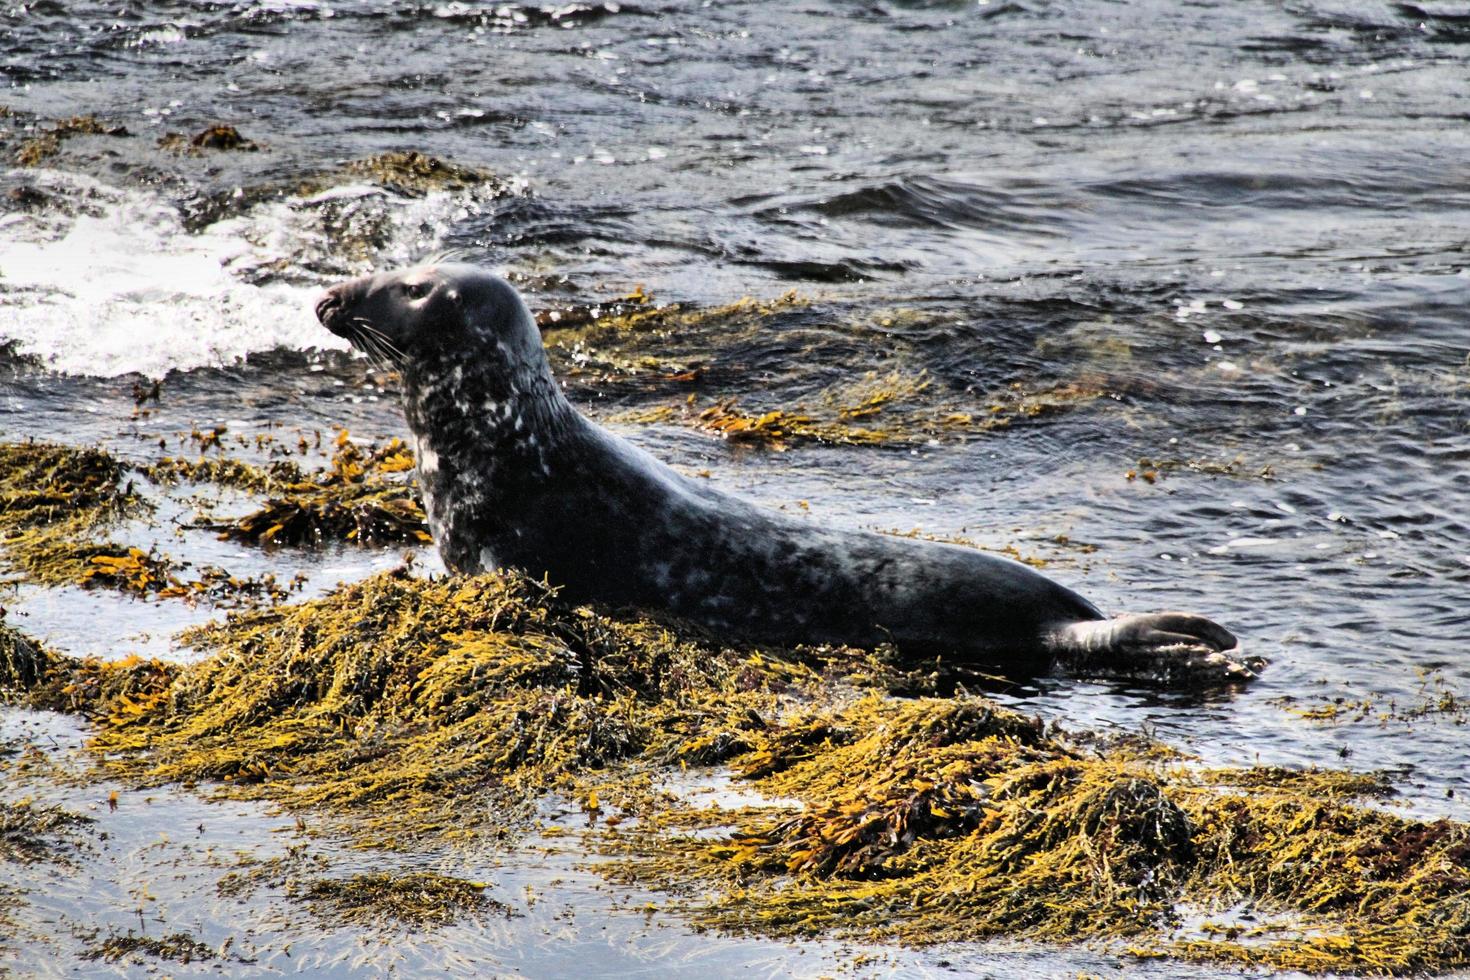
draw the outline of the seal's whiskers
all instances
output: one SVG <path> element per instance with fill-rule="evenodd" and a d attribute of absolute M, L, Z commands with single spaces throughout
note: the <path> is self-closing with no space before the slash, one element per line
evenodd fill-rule
<path fill-rule="evenodd" d="M 350 322 L 357 332 L 363 350 L 378 367 L 385 368 L 401 364 L 405 358 L 403 352 L 387 338 L 387 336 L 363 318 L 355 317 Z"/>

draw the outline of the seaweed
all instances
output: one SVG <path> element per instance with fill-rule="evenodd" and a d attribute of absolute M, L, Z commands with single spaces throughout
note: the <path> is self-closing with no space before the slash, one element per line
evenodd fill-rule
<path fill-rule="evenodd" d="M 1383 778 L 1346 773 L 1260 769 L 1198 772 L 1174 759 L 1117 747 L 1096 756 L 1012 718 L 1008 726 L 967 701 L 898 703 L 869 698 L 837 714 L 810 719 L 752 759 L 747 772 L 767 796 L 805 800 L 800 812 L 741 819 L 725 838 L 710 843 L 707 814 L 689 818 L 702 833 L 682 837 L 664 832 L 679 821 L 667 818 L 654 833 L 607 835 L 603 848 L 624 858 L 608 870 L 616 880 L 716 895 L 685 906 L 705 926 L 786 937 L 825 935 L 923 944 L 1008 936 L 1055 942 L 1113 940 L 1140 953 L 1291 969 L 1402 973 L 1455 968 L 1470 962 L 1470 829 L 1461 823 L 1413 821 L 1351 802 L 1384 791 Z M 1180 936 L 1180 908 L 1227 909 L 1241 904 L 1279 920 L 1277 938 Z"/>
<path fill-rule="evenodd" d="M 91 819 L 59 806 L 42 806 L 29 799 L 15 802 L 0 802 L 0 862 L 23 863 L 27 864 L 62 860 L 72 834 L 77 828 L 92 823 Z"/>
<path fill-rule="evenodd" d="M 384 445 L 362 448 L 352 441 L 347 430 L 340 430 L 329 468 L 308 476 L 291 466 L 278 465 L 268 474 L 252 475 L 247 468 L 227 475 L 236 485 L 265 490 L 271 495 L 262 507 L 237 519 L 205 526 L 219 532 L 221 538 L 261 545 L 318 545 L 333 539 L 367 545 L 400 542 L 431 542 L 425 514 L 415 486 L 394 477 L 413 468 L 412 452 L 396 437 Z M 191 478 L 217 479 L 220 473 L 209 468 L 188 470 L 175 464 L 175 471 Z"/>
<path fill-rule="evenodd" d="M 876 316 L 820 305 L 794 292 L 768 300 L 745 299 L 708 308 L 679 303 L 656 305 L 641 289 L 608 303 L 542 310 L 537 316 L 554 369 L 571 386 L 596 387 L 600 396 L 619 395 L 639 403 L 610 414 L 610 421 L 637 424 L 677 423 L 710 431 L 731 442 L 782 450 L 805 444 L 907 447 L 977 435 L 1097 402 L 1110 394 L 1103 380 L 1089 377 L 1034 384 L 1013 383 L 988 393 L 937 381 L 922 365 L 930 355 L 901 338 L 883 370 L 872 370 L 870 357 L 858 364 L 853 350 L 869 348 L 853 336 L 876 333 L 893 338 L 938 317 L 938 313 L 898 308 Z M 750 392 L 749 373 L 756 364 L 767 382 L 759 392 Z"/>
<path fill-rule="evenodd" d="M 25 141 L 17 152 L 15 162 L 24 167 L 37 167 L 60 151 L 63 141 L 79 135 L 131 136 L 125 126 L 105 123 L 91 115 L 81 115 L 54 122 L 51 128 Z"/>
<path fill-rule="evenodd" d="M 69 863 L 68 852 L 76 846 L 75 834 L 78 828 L 91 823 L 91 819 L 56 805 L 39 805 L 29 798 L 20 801 L 0 802 L 0 864 Z M 10 913 L 24 902 L 22 894 L 0 883 L 0 951 L 4 951 L 19 930 Z"/>
<path fill-rule="evenodd" d="M 741 338 L 765 331 L 790 316 L 804 314 L 811 302 L 793 291 L 768 302 L 747 298 L 719 306 L 700 307 L 679 303 L 656 305 L 640 290 L 621 299 L 588 308 L 582 313 L 551 310 L 540 316 L 547 352 L 558 375 L 576 382 L 666 384 L 686 385 L 699 380 L 703 372 L 699 362 L 707 359 L 711 350 L 728 349 Z M 699 359 L 689 363 L 684 357 Z"/>
<path fill-rule="evenodd" d="M 192 462 L 168 457 L 146 466 L 128 466 L 103 450 L 31 442 L 0 444 L 0 560 L 14 572 L 40 584 L 108 588 L 140 597 L 199 600 L 227 606 L 282 602 L 303 585 L 303 575 L 279 582 L 273 573 L 244 577 L 213 565 L 193 570 L 160 552 L 117 543 L 102 536 L 108 526 L 149 512 L 153 507 L 135 487 L 134 472 L 164 485 L 189 479 L 268 495 L 263 506 L 233 521 L 203 525 L 220 532 L 220 537 L 260 544 L 314 545 L 333 539 L 370 544 L 430 540 L 416 490 L 397 476 L 413 466 L 412 456 L 399 440 L 361 449 L 341 432 L 329 468 L 309 474 L 290 461 L 275 461 L 265 468 L 218 456 Z"/>
<path fill-rule="evenodd" d="M 812 441 L 838 445 L 864 445 L 888 441 L 881 432 L 840 423 L 818 421 L 807 415 L 777 409 L 753 416 L 737 410 L 733 398 L 700 411 L 696 417 L 698 426 L 715 432 L 728 441 L 739 443 L 760 443 L 781 451 L 792 441 Z"/>
<path fill-rule="evenodd" d="M 47 443 L 26 442 L 6 444 L 0 456 L 0 522 L 6 531 L 72 523 L 93 526 L 136 513 L 140 508 L 140 500 L 131 487 L 124 486 L 125 467 L 112 456 L 100 450 L 66 447 Z"/>
<path fill-rule="evenodd" d="M 1306 707 L 1297 706 L 1298 698 L 1287 695 L 1274 700 L 1286 710 L 1301 719 L 1314 722 L 1347 723 L 1370 721 L 1381 726 L 1391 724 L 1411 724 L 1429 721 L 1444 721 L 1451 724 L 1463 725 L 1470 720 L 1470 698 L 1455 687 L 1439 668 L 1421 672 L 1421 687 L 1412 701 L 1401 705 L 1396 698 L 1361 697 L 1356 699 L 1340 696 L 1314 698 Z"/>
<path fill-rule="evenodd" d="M 263 886 L 277 887 L 288 893 L 299 893 L 299 882 L 309 873 L 326 871 L 332 864 L 327 856 L 303 843 L 288 846 L 284 854 L 264 860 L 243 853 L 239 855 L 234 870 L 223 875 L 216 884 L 216 893 L 222 897 L 241 898 L 250 896 Z"/>
<path fill-rule="evenodd" d="M 11 569 L 45 584 L 130 581 L 122 568 L 109 568 L 108 561 L 126 561 L 133 556 L 130 548 L 93 539 L 99 528 L 147 511 L 148 505 L 126 478 L 127 469 L 111 455 L 96 449 L 81 449 L 44 443 L 26 442 L 0 445 L 0 538 L 5 562 Z M 142 572 L 132 568 L 132 584 L 143 587 Z M 157 558 L 148 575 L 158 570 Z"/>
<path fill-rule="evenodd" d="M 1156 459 L 1146 457 L 1138 459 L 1136 467 L 1128 470 L 1124 476 L 1130 481 L 1140 479 L 1152 484 L 1169 475 L 1181 471 L 1199 474 L 1228 476 L 1238 478 L 1251 478 L 1269 482 L 1276 479 L 1275 467 L 1270 463 L 1251 465 L 1242 454 L 1227 461 L 1167 458 Z"/>
<path fill-rule="evenodd" d="M 399 569 L 341 589 L 326 599 L 232 615 L 226 622 L 189 631 L 181 640 L 215 654 L 182 668 L 134 660 L 112 665 L 33 654 L 9 673 L 36 706 L 86 711 L 104 723 L 94 742 L 109 773 L 143 783 L 214 780 L 223 793 L 353 814 L 352 830 L 366 842 L 383 844 L 436 836 L 503 835 L 544 794 L 624 759 L 698 758 L 706 730 L 744 734 L 778 711 L 785 691 L 820 682 L 811 665 L 742 651 L 709 649 L 649 620 L 622 620 L 559 604 L 547 586 L 512 574 L 424 582 Z"/>
<path fill-rule="evenodd" d="M 447 925 L 467 915 L 493 912 L 507 916 L 514 914 L 511 908 L 485 894 L 490 885 L 427 871 L 361 873 L 344 878 L 324 876 L 331 864 L 328 858 L 304 844 L 290 846 L 284 855 L 262 861 L 244 856 L 237 869 L 223 876 L 217 884 L 217 894 L 237 899 L 254 893 L 262 884 L 279 888 L 288 898 L 304 902 L 315 915 L 334 927 L 347 925 L 376 927 L 409 926 L 419 928 Z"/>
<path fill-rule="evenodd" d="M 165 696 L 178 668 L 171 664 L 132 655 L 112 661 L 94 657 L 74 658 L 52 651 L 6 623 L 0 621 L 0 704 L 20 704 L 39 709 L 82 714 L 104 721 L 110 715 L 120 719 L 156 706 Z"/>
<path fill-rule="evenodd" d="M 744 412 L 732 396 L 700 409 L 691 397 L 679 406 L 664 406 L 619 414 L 614 421 L 650 423 L 677 421 L 716 433 L 733 443 L 756 444 L 778 451 L 803 443 L 849 446 L 911 446 L 1008 427 L 1016 419 L 1030 419 L 1102 397 L 1099 390 L 1070 385 L 1032 391 L 1014 386 L 991 398 L 985 412 L 930 393 L 931 383 L 923 371 L 916 375 L 867 373 L 852 381 L 834 385 L 818 393 L 813 403 L 773 409 L 755 414 Z"/>
<path fill-rule="evenodd" d="M 260 149 L 257 143 L 241 135 L 236 126 L 216 122 L 190 137 L 174 132 L 167 133 L 156 142 L 160 148 L 183 154 L 200 155 L 206 150 L 235 151 L 256 151 Z"/>
<path fill-rule="evenodd" d="M 601 303 L 541 307 L 534 314 L 537 324 L 543 332 L 587 326 L 605 318 L 626 317 L 633 313 L 655 309 L 653 296 L 645 291 L 644 286 L 640 282 L 631 293 Z"/>
<path fill-rule="evenodd" d="M 488 171 L 452 162 L 419 151 L 394 151 L 348 162 L 339 173 L 322 176 L 302 185 L 297 192 L 304 196 L 318 193 L 340 183 L 343 178 L 370 181 L 396 194 L 407 197 L 421 197 L 432 191 L 447 190 L 489 189 L 494 196 L 510 192 L 510 185 Z"/>
<path fill-rule="evenodd" d="M 306 883 L 298 892 L 314 913 L 332 923 L 363 926 L 380 926 L 386 923 L 419 928 L 447 925 L 465 916 L 494 911 L 509 917 L 510 907 L 488 896 L 487 884 L 429 872 L 363 873 L 345 879 L 319 878 Z"/>
<path fill-rule="evenodd" d="M 8 694 L 32 694 L 52 675 L 55 659 L 53 654 L 10 625 L 0 621 L 0 700 Z"/>
<path fill-rule="evenodd" d="M 757 300 L 748 296 L 721 306 L 703 307 L 678 303 L 655 305 L 641 286 L 634 292 L 584 317 L 547 317 L 549 322 L 542 327 L 550 332 L 554 348 L 565 351 L 580 346 L 594 348 L 606 342 L 638 340 L 644 342 L 674 335 L 684 336 L 713 330 L 724 333 L 755 327 L 779 313 L 806 309 L 812 302 L 793 290 L 773 300 Z"/>
<path fill-rule="evenodd" d="M 179 932 L 156 938 L 137 934 L 130 930 L 124 935 L 111 935 L 100 943 L 85 950 L 81 955 L 83 959 L 91 961 L 102 960 L 112 964 L 139 954 L 180 963 L 207 962 L 215 959 L 219 956 L 214 948 L 183 932 Z"/>
<path fill-rule="evenodd" d="M 133 470 L 102 450 L 29 442 L 0 444 L 0 538 L 4 561 L 12 570 L 42 584 L 109 588 L 138 596 L 202 598 L 224 605 L 258 601 L 280 601 L 301 584 L 300 578 L 281 585 L 272 574 L 241 578 L 213 565 L 201 568 L 195 578 L 184 577 L 185 566 L 154 550 L 148 551 L 97 538 L 102 529 L 123 519 L 147 513 L 151 508 L 128 477 Z M 207 468 L 215 480 L 268 485 L 250 474 L 251 467 L 218 461 Z M 146 475 L 171 478 L 190 470 L 176 461 L 166 461 L 143 470 Z"/>
<path fill-rule="evenodd" d="M 698 926 L 787 938 L 822 936 L 920 945 L 1001 937 L 1054 943 L 1097 942 L 1119 952 L 1317 972 L 1414 973 L 1470 966 L 1470 825 L 1450 820 L 1420 821 L 1371 805 L 1393 789 L 1390 774 L 1262 768 L 1208 769 L 1148 738 L 1100 739 L 1073 735 L 970 693 L 938 698 L 934 664 L 906 664 L 887 649 L 814 648 L 787 651 L 721 646 L 688 626 L 565 604 L 548 585 L 512 573 L 426 580 L 397 569 L 298 604 L 240 612 L 181 636 L 204 657 L 184 666 L 71 659 L 0 631 L 0 683 L 31 705 L 85 712 L 97 726 L 90 746 L 98 775 L 144 786 L 167 782 L 211 786 L 211 793 L 309 809 L 362 846 L 401 849 L 511 839 L 532 825 L 548 793 L 586 814 L 582 835 L 609 879 L 667 891 Z M 479 900 L 476 883 L 385 874 L 340 879 L 286 866 L 240 871 L 239 887 L 284 871 L 287 892 L 348 921 L 442 922 Z M 688 768 L 718 765 L 768 802 L 728 809 L 693 804 L 679 789 Z"/>
<path fill-rule="evenodd" d="M 85 567 L 75 578 L 82 585 L 101 583 L 109 585 L 121 591 L 145 594 L 180 587 L 173 573 L 174 564 L 167 557 L 130 547 L 125 553 L 115 553 L 105 550 L 87 557 Z"/>
<path fill-rule="evenodd" d="M 304 482 L 307 478 L 298 465 L 286 460 L 274 460 L 265 468 L 231 458 L 215 456 L 192 460 L 170 457 L 164 457 L 147 466 L 144 471 L 148 477 L 158 483 L 167 485 L 181 482 L 206 483 L 257 493 L 267 494 Z"/>

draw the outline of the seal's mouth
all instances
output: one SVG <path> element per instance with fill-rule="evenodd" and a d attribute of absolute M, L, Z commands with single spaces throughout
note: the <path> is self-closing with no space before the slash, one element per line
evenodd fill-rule
<path fill-rule="evenodd" d="M 405 358 L 403 351 L 382 331 L 373 326 L 366 318 L 352 314 L 347 301 L 342 294 L 342 285 L 327 290 L 317 302 L 315 308 L 316 317 L 330 332 L 349 341 L 352 346 L 368 355 L 370 359 L 381 366 L 401 364 Z"/>
<path fill-rule="evenodd" d="M 353 342 L 356 338 L 357 331 L 352 327 L 350 319 L 346 315 L 346 308 L 342 297 L 334 290 L 328 290 L 316 304 L 315 312 L 318 319 L 330 332 Z"/>

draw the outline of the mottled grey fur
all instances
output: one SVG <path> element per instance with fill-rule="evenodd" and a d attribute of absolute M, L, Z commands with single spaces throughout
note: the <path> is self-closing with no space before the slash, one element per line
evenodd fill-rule
<path fill-rule="evenodd" d="M 1164 653 L 1223 676 L 1247 676 L 1251 671 L 1220 651 L 1235 652 L 1235 637 L 1205 618 L 1175 613 L 1107 620 L 1089 601 L 1021 564 L 973 549 L 820 526 L 773 512 L 684 477 L 651 456 L 586 419 L 568 402 L 551 373 L 535 322 L 511 285 L 471 266 L 437 265 L 366 277 L 331 288 L 317 307 L 328 328 L 399 368 L 431 529 L 447 567 L 461 573 L 510 566 L 550 580 L 570 599 L 666 611 L 717 631 L 771 642 L 895 643 L 902 652 L 950 655 L 1004 670 L 1039 673 L 1059 655 L 1098 659 L 1146 658 Z"/>

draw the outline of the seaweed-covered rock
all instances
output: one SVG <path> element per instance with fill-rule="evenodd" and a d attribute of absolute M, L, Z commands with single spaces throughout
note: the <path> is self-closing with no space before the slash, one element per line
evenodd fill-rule
<path fill-rule="evenodd" d="M 426 834 L 498 831 L 540 793 L 622 760 L 666 757 L 709 725 L 732 731 L 777 708 L 781 693 L 806 671 L 688 642 L 655 622 L 611 618 L 562 605 L 545 586 L 515 575 L 423 581 L 400 571 L 348 586 L 323 599 L 244 615 L 187 633 L 183 639 L 212 655 L 180 669 L 158 699 L 131 697 L 124 711 L 100 688 L 88 710 L 107 719 L 94 744 L 112 754 L 107 765 L 130 780 L 220 780 L 234 793 L 355 813 L 353 828 L 368 840 L 409 839 Z M 88 674 L 85 661 L 59 673 Z"/>
<path fill-rule="evenodd" d="M 0 621 L 0 701 L 35 690 L 52 675 L 52 655 L 18 630 Z"/>
<path fill-rule="evenodd" d="M 264 545 L 319 545 L 332 539 L 364 544 L 432 541 L 416 487 L 392 475 L 411 471 L 414 458 L 398 438 L 366 450 L 353 443 L 344 429 L 339 435 L 330 467 L 312 476 L 301 475 L 294 481 L 261 481 L 272 490 L 264 506 L 242 517 L 216 526 L 222 538 Z"/>
<path fill-rule="evenodd" d="M 91 115 L 80 115 L 55 122 L 52 127 L 25 141 L 17 152 L 14 160 L 22 167 L 38 167 L 61 150 L 62 142 L 75 136 L 102 135 L 118 137 L 131 135 L 125 127 L 119 124 L 108 124 Z"/>
<path fill-rule="evenodd" d="M 306 883 L 299 893 L 315 913 L 331 922 L 376 926 L 387 924 L 422 928 L 448 924 L 465 916 L 493 912 L 509 916 L 510 908 L 486 895 L 487 884 L 429 872 L 410 872 L 401 874 L 365 873 L 343 879 L 319 878 Z"/>
<path fill-rule="evenodd" d="M 121 568 L 108 569 L 107 561 L 132 559 L 130 549 L 96 537 L 101 529 L 123 518 L 146 512 L 148 506 L 127 479 L 128 471 L 116 458 L 101 450 L 32 442 L 0 444 L 0 553 L 10 568 L 44 584 L 81 583 L 99 575 L 126 583 L 129 577 Z M 143 580 L 138 576 L 131 576 L 132 584 Z"/>
<path fill-rule="evenodd" d="M 365 845 L 407 847 L 480 836 L 499 839 L 528 822 L 543 793 L 582 802 L 592 845 L 613 858 L 596 866 L 612 879 L 682 895 L 681 906 L 703 926 L 782 937 L 827 936 L 921 944 L 1004 937 L 1050 942 L 1105 941 L 1150 955 L 1314 971 L 1410 973 L 1470 966 L 1470 825 L 1413 820 L 1356 801 L 1383 792 L 1384 780 L 1328 771 L 1204 770 L 1146 740 L 1087 743 L 976 696 L 898 698 L 913 683 L 890 653 L 829 649 L 776 652 L 715 646 L 685 627 L 564 604 L 548 586 L 513 574 L 422 580 L 400 568 L 295 605 L 241 613 L 183 636 L 205 656 L 189 666 L 75 660 L 11 639 L 6 680 L 33 704 L 86 712 L 98 726 L 91 744 L 103 774 L 136 783 L 212 781 L 217 793 L 315 809 Z M 298 891 L 333 916 L 415 905 L 419 897 L 387 878 L 297 880 Z M 720 763 L 771 802 L 766 806 L 700 807 L 671 792 L 685 767 Z M 1228 916 L 1244 907 L 1258 926 L 1188 925 L 1183 913 Z M 477 890 L 435 880 L 456 909 Z M 431 896 L 424 915 L 459 914 Z"/>

